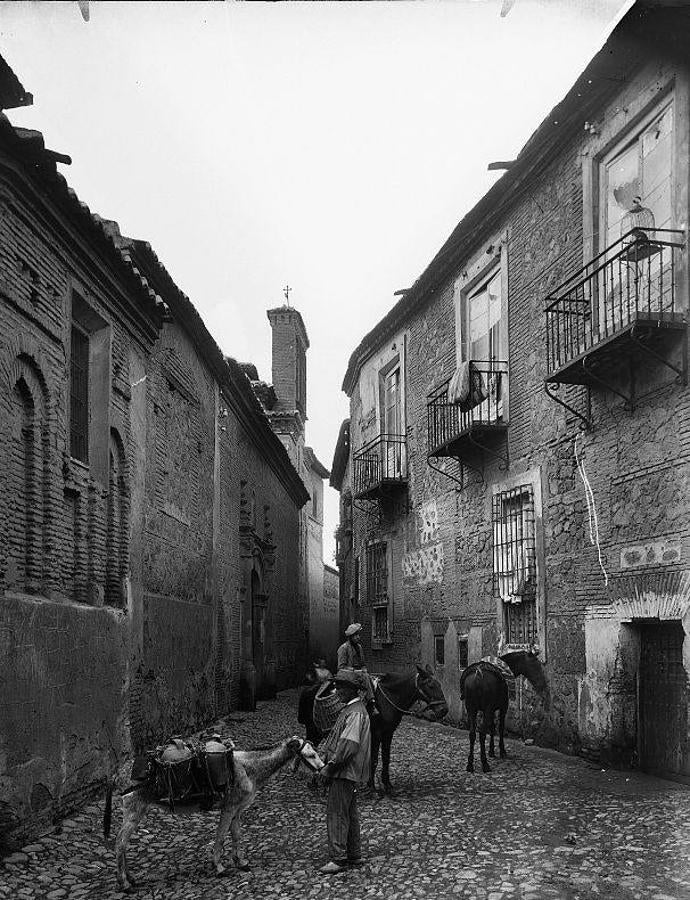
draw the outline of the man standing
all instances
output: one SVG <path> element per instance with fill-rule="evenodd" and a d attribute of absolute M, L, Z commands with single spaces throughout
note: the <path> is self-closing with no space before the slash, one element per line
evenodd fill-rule
<path fill-rule="evenodd" d="M 369 779 L 370 771 L 370 726 L 368 714 L 359 695 L 361 683 L 359 674 L 351 669 L 339 670 L 334 680 L 339 699 L 344 705 L 322 748 L 321 752 L 326 764 L 319 774 L 330 782 L 327 805 L 327 828 L 329 851 L 329 862 L 320 869 L 322 874 L 335 874 L 347 865 L 357 865 L 361 863 L 361 845 L 359 812 L 357 802 L 357 785 Z"/>
<path fill-rule="evenodd" d="M 361 623 L 351 623 L 345 631 L 346 641 L 339 646 L 337 653 L 337 670 L 352 670 L 361 673 L 361 686 L 364 691 L 366 707 L 370 716 L 374 717 L 377 713 L 372 682 L 365 665 L 360 633 L 362 629 Z"/>

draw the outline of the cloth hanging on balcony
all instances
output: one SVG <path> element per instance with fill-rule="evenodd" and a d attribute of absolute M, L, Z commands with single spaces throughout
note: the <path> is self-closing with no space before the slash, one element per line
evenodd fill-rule
<path fill-rule="evenodd" d="M 449 383 L 447 394 L 447 399 L 449 403 L 457 405 L 462 412 L 467 412 L 485 400 L 488 396 L 484 377 L 470 360 L 462 363 L 458 366 Z"/>

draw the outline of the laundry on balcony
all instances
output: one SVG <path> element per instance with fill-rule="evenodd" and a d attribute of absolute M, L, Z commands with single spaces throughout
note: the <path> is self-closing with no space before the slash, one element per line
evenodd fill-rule
<path fill-rule="evenodd" d="M 471 360 L 460 364 L 453 375 L 448 386 L 447 398 L 448 402 L 457 406 L 463 412 L 469 411 L 487 399 L 488 393 L 484 377 Z"/>

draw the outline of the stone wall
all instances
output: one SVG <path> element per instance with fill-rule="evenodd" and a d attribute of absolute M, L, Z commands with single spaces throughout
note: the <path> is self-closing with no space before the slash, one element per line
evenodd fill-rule
<path fill-rule="evenodd" d="M 596 158 L 623 128 L 674 84 L 677 137 L 674 191 L 678 222 L 688 221 L 687 171 L 688 73 L 652 58 L 598 114 L 590 131 L 583 131 L 532 179 L 501 222 L 458 265 L 453 277 L 427 297 L 361 368 L 350 400 L 354 454 L 376 426 L 375 385 L 383 358 L 407 334 L 405 411 L 408 459 L 408 511 L 381 504 L 373 517 L 355 513 L 355 552 L 361 567 L 367 540 L 386 540 L 392 547 L 389 581 L 394 600 L 392 644 L 376 647 L 366 644 L 371 666 L 379 671 L 406 666 L 417 660 L 437 666 L 450 697 L 453 714 L 460 718 L 458 640 L 466 642 L 469 663 L 506 647 L 503 610 L 493 588 L 492 496 L 523 480 L 532 484 L 536 498 L 539 584 L 537 642 L 552 690 L 548 706 L 525 684 L 519 683 L 511 727 L 569 752 L 586 752 L 634 762 L 638 728 L 634 712 L 635 638 L 623 630 L 615 599 L 643 583 L 647 584 L 638 616 L 654 619 L 663 595 L 666 576 L 689 569 L 688 444 L 690 392 L 665 366 L 647 361 L 637 367 L 639 399 L 632 413 L 612 390 L 592 391 L 592 430 L 582 433 L 578 419 L 545 395 L 545 297 L 593 255 L 593 197 L 590 177 Z M 441 475 L 427 464 L 427 395 L 453 373 L 456 363 L 454 279 L 469 281 L 490 264 L 500 265 L 504 281 L 504 321 L 508 326 L 509 389 L 504 399 L 508 433 L 497 453 L 468 457 L 480 474 L 461 470 L 454 461 L 435 461 L 447 474 Z M 574 386 L 560 392 L 577 410 L 587 411 L 585 390 Z M 688 310 L 687 280 L 683 270 L 678 277 L 681 307 Z M 436 660 L 435 637 L 445 640 L 445 663 Z M 362 587 L 363 621 L 372 616 Z M 672 615 L 688 624 L 684 606 Z M 672 362 L 680 359 L 680 346 L 671 351 Z M 583 474 L 591 487 L 589 508 Z"/>

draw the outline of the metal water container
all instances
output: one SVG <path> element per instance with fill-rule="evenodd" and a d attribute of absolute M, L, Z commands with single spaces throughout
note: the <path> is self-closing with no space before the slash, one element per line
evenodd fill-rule
<path fill-rule="evenodd" d="M 178 763 L 190 760 L 193 754 L 191 750 L 179 736 L 171 737 L 169 742 L 165 747 L 160 755 L 159 759 L 164 762 L 169 763 Z"/>
<path fill-rule="evenodd" d="M 218 791 L 222 790 L 227 785 L 229 778 L 229 773 L 228 758 L 233 749 L 222 742 L 220 735 L 214 734 L 206 742 L 204 746 L 206 761 L 209 773 L 214 789 Z"/>

